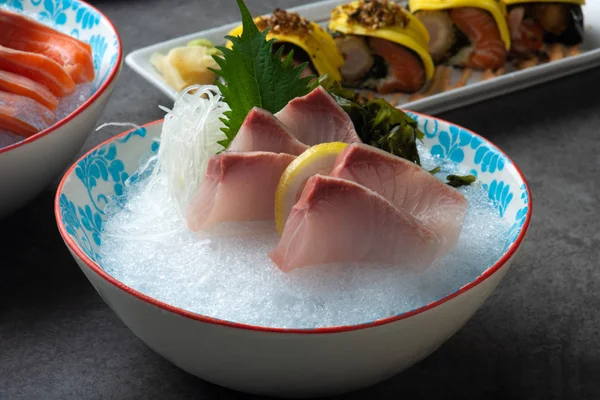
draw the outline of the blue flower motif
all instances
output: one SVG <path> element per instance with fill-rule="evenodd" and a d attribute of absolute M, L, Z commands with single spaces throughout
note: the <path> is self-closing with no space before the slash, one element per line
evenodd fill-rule
<path fill-rule="evenodd" d="M 70 35 L 77 39 L 79 39 L 79 30 L 76 28 L 72 29 L 72 30 Z"/>
<path fill-rule="evenodd" d="M 471 141 L 471 135 L 465 130 L 453 125 L 451 125 L 449 129 L 450 132 L 444 131 L 439 132 L 439 136 L 438 139 L 440 144 L 434 145 L 431 149 L 431 154 L 436 155 L 443 159 L 448 159 L 454 162 L 459 163 L 464 160 L 464 151 L 460 148 L 468 145 Z"/>
<path fill-rule="evenodd" d="M 52 21 L 57 25 L 64 25 L 67 21 L 67 16 L 65 11 L 72 7 L 72 0 L 43 0 L 43 6 L 44 10 L 40 12 L 39 16 L 44 19 L 48 19 Z M 36 6 L 40 4 L 42 0 L 32 0 L 32 4 Z"/>
<path fill-rule="evenodd" d="M 94 68 L 96 71 L 100 71 L 101 65 L 105 54 L 108 47 L 106 40 L 103 36 L 98 34 L 91 37 L 89 42 L 92 49 L 93 60 L 94 64 Z"/>
<path fill-rule="evenodd" d="M 504 215 L 513 197 L 513 194 L 510 190 L 510 186 L 502 181 L 493 180 L 489 185 L 487 184 L 483 185 L 484 189 L 488 191 L 488 196 L 497 206 L 501 217 Z"/>
<path fill-rule="evenodd" d="M 59 205 L 63 222 L 67 231 L 70 235 L 75 236 L 77 231 L 81 226 L 79 220 L 77 216 L 77 212 L 75 206 L 73 202 L 69 201 L 66 195 L 61 194 L 59 201 Z"/>
<path fill-rule="evenodd" d="M 88 205 L 86 205 L 85 208 L 77 207 L 81 218 L 81 222 L 84 227 L 90 232 L 91 232 L 96 245 L 101 245 L 100 233 L 102 229 L 102 219 L 100 213 L 92 211 L 92 208 Z"/>
<path fill-rule="evenodd" d="M 131 131 L 126 135 L 122 138 L 119 138 L 115 140 L 120 143 L 125 143 L 129 141 L 133 136 L 138 136 L 142 138 L 146 137 L 146 130 L 143 126 L 139 128 Z"/>
<path fill-rule="evenodd" d="M 76 240 L 81 248 L 88 257 L 97 262 L 101 257 L 95 251 L 93 246 L 84 227 L 80 222 L 80 218 L 77 213 L 76 208 L 73 202 L 69 200 L 65 194 L 61 194 L 59 201 L 59 205 L 62 219 L 68 234 Z M 83 221 L 85 213 L 79 208 L 81 216 L 81 221 Z"/>
<path fill-rule="evenodd" d="M 19 11 L 23 11 L 23 7 L 22 0 L 0 0 L 0 5 L 5 5 L 9 7 Z"/>
<path fill-rule="evenodd" d="M 422 130 L 426 137 L 429 138 L 434 138 L 438 132 L 438 121 L 436 120 L 425 120 L 425 122 Z"/>
<path fill-rule="evenodd" d="M 515 218 L 515 222 L 510 228 L 508 234 L 508 239 L 507 239 L 504 251 L 507 251 L 508 249 L 516 240 L 525 223 L 527 215 L 528 210 L 528 206 L 526 206 L 517 211 Z"/>
<path fill-rule="evenodd" d="M 524 184 L 522 184 L 520 188 L 522 192 L 521 197 L 522 201 L 523 199 L 524 204 L 528 204 L 529 202 L 529 196 L 526 185 Z"/>
<path fill-rule="evenodd" d="M 98 205 L 99 202 L 103 202 L 104 206 L 109 203 L 105 195 L 101 194 L 95 198 L 92 194 L 93 190 L 97 185 L 98 180 L 109 181 L 110 177 L 115 184 L 121 184 L 124 169 L 124 165 L 122 161 L 116 158 L 117 152 L 116 144 L 112 143 L 110 145 L 101 147 L 100 149 L 96 150 L 77 164 L 75 171 L 76 175 L 83 183 L 97 212 L 103 213 L 103 208 Z"/>
<path fill-rule="evenodd" d="M 95 11 L 89 8 L 84 6 L 80 3 L 73 3 L 72 9 L 77 11 L 76 16 L 76 22 L 81 24 L 81 30 L 90 29 L 99 24 L 101 19 L 99 14 Z"/>
<path fill-rule="evenodd" d="M 474 161 L 477 164 L 481 164 L 481 168 L 482 172 L 490 171 L 488 172 L 493 173 L 496 171 L 501 171 L 504 167 L 504 157 L 497 152 L 486 146 L 482 146 L 477 149 L 475 154 Z"/>

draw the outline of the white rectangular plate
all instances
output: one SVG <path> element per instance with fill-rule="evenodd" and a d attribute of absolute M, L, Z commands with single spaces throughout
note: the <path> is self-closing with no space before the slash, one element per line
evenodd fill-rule
<path fill-rule="evenodd" d="M 519 90 L 595 67 L 600 65 L 600 0 L 590 0 L 583 6 L 585 37 L 580 49 L 580 54 L 521 70 L 507 69 L 503 75 L 484 80 L 481 72 L 474 71 L 464 86 L 450 89 L 415 100 L 405 95 L 384 96 L 403 109 L 432 114 L 439 113 Z M 156 52 L 166 54 L 172 48 L 184 45 L 192 39 L 205 38 L 218 45 L 225 45 L 224 36 L 241 22 L 236 22 L 211 29 L 176 38 L 133 51 L 126 56 L 126 64 L 173 100 L 176 100 L 177 93 L 163 79 L 150 62 L 151 55 Z M 348 2 L 345 0 L 327 0 L 288 9 L 297 12 L 306 18 L 326 26 L 331 11 L 336 5 Z M 460 69 L 451 68 L 450 86 L 458 82 L 462 74 Z"/>

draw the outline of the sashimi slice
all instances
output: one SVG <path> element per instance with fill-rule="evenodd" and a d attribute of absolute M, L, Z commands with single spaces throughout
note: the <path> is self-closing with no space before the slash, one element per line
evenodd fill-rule
<path fill-rule="evenodd" d="M 0 91 L 0 131 L 8 131 L 19 136 L 28 137 L 51 126 L 54 121 L 54 113 L 46 107 L 30 98 L 11 93 Z"/>
<path fill-rule="evenodd" d="M 298 155 L 304 152 L 308 147 L 293 136 L 281 123 L 273 114 L 266 110 L 256 107 L 254 107 L 247 115 L 241 127 L 229 147 L 228 151 L 239 151 L 243 152 L 256 151 L 262 151 Z"/>
<path fill-rule="evenodd" d="M 0 70 L 0 90 L 24 96 L 32 99 L 38 102 L 54 112 L 59 104 L 59 99 L 55 96 L 43 85 L 23 76 L 9 72 Z"/>
<path fill-rule="evenodd" d="M 206 176 L 190 203 L 187 216 L 187 222 L 190 230 L 195 231 L 212 226 L 221 222 L 273 220 L 275 192 L 281 175 L 287 166 L 292 162 L 295 157 L 288 154 L 279 154 L 268 152 L 224 152 L 209 159 Z"/>
<path fill-rule="evenodd" d="M 349 262 L 363 262 L 389 264 L 409 270 L 421 270 L 430 266 L 436 259 L 441 241 L 434 231 L 413 217 L 407 212 L 394 206 L 380 195 L 363 186 L 347 180 L 325 176 L 317 174 L 309 179 L 300 199 L 293 208 L 287 221 L 279 243 L 269 256 L 282 271 L 287 272 L 297 268 L 327 264 Z"/>
<path fill-rule="evenodd" d="M 341 152 L 330 175 L 355 182 L 376 192 L 385 198 L 398 208 L 402 208 L 436 232 L 445 242 L 442 247 L 444 251 L 453 247 L 457 242 L 461 232 L 467 208 L 467 200 L 458 190 L 444 183 L 423 168 L 409 161 L 368 145 L 360 144 L 352 144 Z"/>
<path fill-rule="evenodd" d="M 55 95 L 59 97 L 65 96 L 74 92 L 75 88 L 75 83 L 65 69 L 55 61 L 43 55 L 35 53 L 16 50 L 5 47 L 0 45 L 0 69 L 6 71 L 27 77 L 45 86 Z"/>
<path fill-rule="evenodd" d="M 303 143 L 310 146 L 327 142 L 344 142 L 348 143 L 361 142 L 357 134 L 352 121 L 348 115 L 327 92 L 323 87 L 319 86 L 307 95 L 293 99 L 281 110 L 275 115 L 289 130 L 295 137 Z"/>
<path fill-rule="evenodd" d="M 47 56 L 64 67 L 75 83 L 83 83 L 92 81 L 95 76 L 91 45 L 54 29 L 26 16 L 6 10 L 0 8 L 0 45 L 22 51 L 38 53 Z"/>

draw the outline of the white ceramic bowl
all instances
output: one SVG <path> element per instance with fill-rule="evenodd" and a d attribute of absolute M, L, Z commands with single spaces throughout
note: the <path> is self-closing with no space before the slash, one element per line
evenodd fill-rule
<path fill-rule="evenodd" d="M 418 309 L 392 317 L 359 325 L 311 329 L 275 329 L 245 325 L 211 318 L 182 310 L 149 297 L 119 282 L 104 271 L 98 252 L 104 215 L 102 211 L 108 197 L 122 192 L 123 180 L 135 172 L 142 157 L 157 149 L 158 145 L 152 140 L 160 135 L 162 120 L 119 135 L 92 150 L 71 167 L 61 182 L 55 198 L 55 213 L 59 230 L 71 254 L 100 295 L 130 329 L 149 346 L 174 364 L 196 376 L 219 385 L 246 392 L 284 397 L 307 397 L 337 394 L 369 386 L 399 373 L 431 353 L 459 329 L 487 299 L 506 273 L 513 258 L 526 233 L 531 217 L 530 193 L 526 181 L 517 167 L 508 157 L 487 140 L 458 126 L 428 116 L 410 113 L 426 134 L 425 143 L 432 153 L 453 160 L 470 169 L 482 181 L 502 216 L 512 223 L 506 242 L 504 255 L 475 280 L 446 297 Z"/>
<path fill-rule="evenodd" d="M 0 1 L 0 7 L 35 17 L 41 22 L 47 21 L 61 30 L 87 42 L 92 46 L 96 78 L 93 84 L 93 94 L 79 107 L 70 114 L 50 127 L 20 142 L 0 149 L 0 219 L 29 202 L 54 180 L 72 161 L 94 128 L 105 107 L 122 67 L 123 57 L 122 45 L 117 31 L 109 19 L 94 7 L 80 0 L 64 1 L 14 0 L 6 2 Z"/>

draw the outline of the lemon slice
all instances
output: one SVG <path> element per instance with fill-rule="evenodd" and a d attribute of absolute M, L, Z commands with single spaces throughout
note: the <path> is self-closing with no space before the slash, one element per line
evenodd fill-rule
<path fill-rule="evenodd" d="M 330 142 L 316 145 L 307 149 L 292 162 L 288 166 L 283 173 L 280 179 L 275 196 L 275 219 L 277 231 L 281 234 L 288 216 L 292 208 L 299 198 L 307 180 L 312 176 L 316 174 L 329 174 L 333 167 L 337 157 L 348 145 L 348 143 L 338 142 Z"/>

